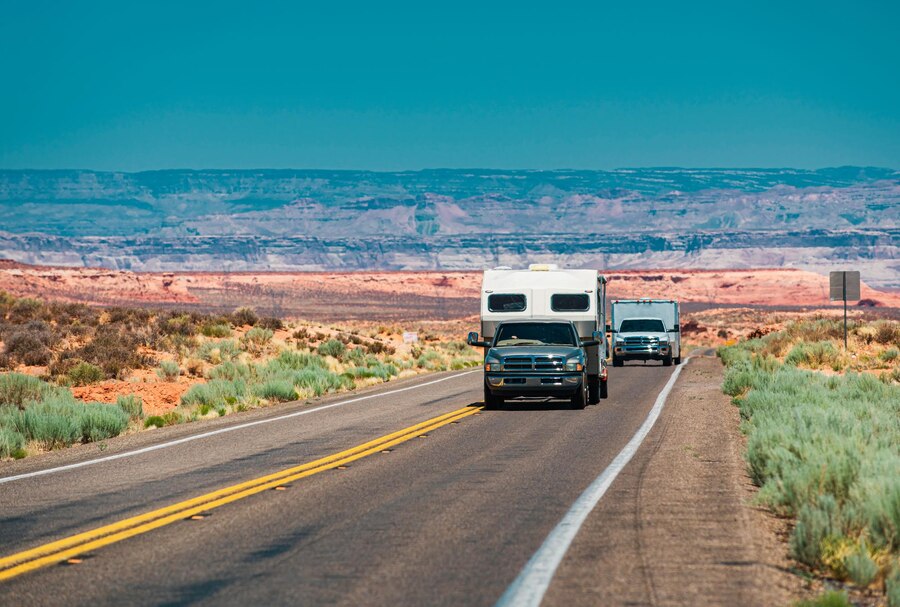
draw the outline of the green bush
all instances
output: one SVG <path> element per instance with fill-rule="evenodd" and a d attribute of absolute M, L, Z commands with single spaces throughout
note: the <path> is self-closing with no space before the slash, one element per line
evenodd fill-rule
<path fill-rule="evenodd" d="M 394 376 L 399 374 L 398 368 L 391 364 L 386 364 L 378 363 L 371 366 L 363 366 L 355 367 L 347 371 L 348 375 L 353 378 L 369 378 L 376 377 L 384 381 L 388 381 Z"/>
<path fill-rule="evenodd" d="M 320 356 L 315 354 L 291 351 L 283 351 L 277 358 L 270 362 L 269 366 L 275 368 L 284 369 L 299 370 L 311 367 L 323 369 L 327 368 L 327 362 Z"/>
<path fill-rule="evenodd" d="M 0 458 L 12 457 L 17 458 L 24 457 L 25 437 L 15 430 L 0 426 Z"/>
<path fill-rule="evenodd" d="M 897 563 L 886 578 L 885 583 L 888 607 L 900 607 L 900 563 Z"/>
<path fill-rule="evenodd" d="M 232 329 L 228 324 L 220 323 L 218 324 L 204 324 L 201 328 L 201 334 L 207 337 L 216 338 L 224 338 L 232 336 Z"/>
<path fill-rule="evenodd" d="M 261 350 L 264 346 L 270 342 L 274 334 L 272 330 L 260 327 L 252 327 L 241 339 L 243 345 L 247 348 L 256 351 Z"/>
<path fill-rule="evenodd" d="M 240 355 L 242 351 L 236 342 L 232 340 L 220 340 L 218 341 L 209 341 L 202 343 L 198 350 L 198 355 L 201 359 L 214 364 L 218 364 L 223 361 L 231 361 L 235 359 Z"/>
<path fill-rule="evenodd" d="M 60 389 L 32 376 L 18 373 L 5 373 L 0 375 L 0 405 L 10 405 L 22 409 L 30 402 L 42 400 L 46 396 L 60 392 Z"/>
<path fill-rule="evenodd" d="M 751 477 L 760 487 L 759 499 L 778 513 L 797 518 L 790 542 L 793 556 L 812 567 L 826 567 L 839 578 L 849 577 L 862 586 L 878 577 L 876 554 L 886 551 L 896 557 L 900 551 L 900 411 L 900 386 L 886 385 L 868 373 L 829 376 L 770 361 L 757 339 L 720 351 L 727 366 L 722 390 L 733 396 L 744 421 L 741 428 L 748 434 L 746 456 Z M 794 362 L 816 361 L 815 344 L 797 344 L 804 347 L 791 351 Z M 853 554 L 836 557 L 832 552 L 835 545 L 858 546 Z"/>
<path fill-rule="evenodd" d="M 794 366 L 806 366 L 815 369 L 833 366 L 839 359 L 839 353 L 832 342 L 825 341 L 812 343 L 801 342 L 795 345 L 785 359 L 785 363 Z"/>
<path fill-rule="evenodd" d="M 872 324 L 876 332 L 874 337 L 877 342 L 881 344 L 900 346 L 900 322 L 885 319 L 881 319 L 876 321 Z"/>
<path fill-rule="evenodd" d="M 245 381 L 239 379 L 234 381 L 222 380 L 212 380 L 205 384 L 198 384 L 190 388 L 181 398 L 181 406 L 187 408 L 204 406 L 222 412 L 226 406 L 235 404 L 241 401 L 247 393 L 247 385 Z"/>
<path fill-rule="evenodd" d="M 257 385 L 253 389 L 254 394 L 258 397 L 273 401 L 283 402 L 297 400 L 297 394 L 293 382 L 286 380 L 273 379 Z"/>
<path fill-rule="evenodd" d="M 346 345 L 337 339 L 330 339 L 319 345 L 317 350 L 320 355 L 325 356 L 331 356 L 335 358 L 341 358 L 346 351 Z"/>
<path fill-rule="evenodd" d="M 827 591 L 820 596 L 811 600 L 804 600 L 796 603 L 796 607 L 853 607 L 849 600 L 848 596 L 844 592 L 832 591 Z"/>
<path fill-rule="evenodd" d="M 159 428 L 182 423 L 185 419 L 176 411 L 170 411 L 162 415 L 156 415 L 147 417 L 144 423 L 144 428 L 155 427 Z"/>
<path fill-rule="evenodd" d="M 299 388 L 308 390 L 317 396 L 343 389 L 348 389 L 353 387 L 353 383 L 351 379 L 344 376 L 341 376 L 320 368 L 310 367 L 293 373 L 291 377 L 293 384 Z"/>
<path fill-rule="evenodd" d="M 883 351 L 879 355 L 879 359 L 885 363 L 889 363 L 897 359 L 900 355 L 900 350 L 894 346 Z"/>
<path fill-rule="evenodd" d="M 130 419 L 134 420 L 143 418 L 144 416 L 142 404 L 142 400 L 139 396 L 133 395 L 126 396 L 121 396 L 117 398 L 117 405 L 121 410 L 127 414 Z"/>
<path fill-rule="evenodd" d="M 178 364 L 174 361 L 162 361 L 160 364 L 156 371 L 156 372 L 159 377 L 170 381 L 178 378 L 181 374 L 181 370 Z"/>
<path fill-rule="evenodd" d="M 101 381 L 104 377 L 104 372 L 100 367 L 84 361 L 80 361 L 70 369 L 66 375 L 72 385 L 77 386 L 89 385 Z"/>
<path fill-rule="evenodd" d="M 230 361 L 226 361 L 208 371 L 206 376 L 210 379 L 217 379 L 233 381 L 237 379 L 249 380 L 251 376 L 251 370 L 248 365 L 241 363 L 235 363 Z"/>
<path fill-rule="evenodd" d="M 273 317 L 261 317 L 256 326 L 266 329 L 274 330 L 280 330 L 284 328 L 284 323 L 280 319 Z"/>

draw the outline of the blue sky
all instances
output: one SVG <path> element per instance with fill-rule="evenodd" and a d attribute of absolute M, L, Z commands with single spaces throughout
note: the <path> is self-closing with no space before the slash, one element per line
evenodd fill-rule
<path fill-rule="evenodd" d="M 56 2 L 0 0 L 0 63 L 5 90 L 0 97 L 0 168 L 86 168 L 116 170 L 282 167 L 394 170 L 433 167 L 559 168 L 612 168 L 629 166 L 818 167 L 850 164 L 900 167 L 900 2 L 558 2 L 528 8 L 519 2 L 326 2 Z"/>

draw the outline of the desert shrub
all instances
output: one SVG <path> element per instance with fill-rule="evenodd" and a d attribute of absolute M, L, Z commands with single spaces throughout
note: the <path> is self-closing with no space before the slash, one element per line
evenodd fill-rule
<path fill-rule="evenodd" d="M 132 395 L 118 397 L 116 404 L 131 420 L 142 419 L 144 416 L 142 403 L 142 399 L 138 396 Z"/>
<path fill-rule="evenodd" d="M 475 359 L 468 359 L 460 357 L 455 357 L 451 360 L 450 367 L 451 370 L 459 370 L 474 366 L 478 366 L 482 361 Z"/>
<path fill-rule="evenodd" d="M 279 356 L 269 363 L 270 368 L 276 366 L 283 369 L 300 370 L 310 367 L 323 369 L 327 368 L 327 362 L 320 356 L 315 354 L 292 351 L 282 351 Z"/>
<path fill-rule="evenodd" d="M 331 356 L 335 358 L 340 358 L 346 351 L 346 345 L 337 339 L 330 339 L 319 345 L 317 350 L 320 355 L 325 356 Z"/>
<path fill-rule="evenodd" d="M 259 319 L 256 325 L 257 326 L 264 329 L 268 329 L 273 331 L 280 330 L 284 328 L 284 324 L 279 318 L 268 316 L 270 317 L 263 317 Z"/>
<path fill-rule="evenodd" d="M 162 415 L 156 415 L 147 417 L 144 423 L 144 428 L 155 427 L 159 428 L 174 425 L 184 422 L 184 418 L 176 411 L 170 411 Z"/>
<path fill-rule="evenodd" d="M 156 372 L 159 377 L 170 381 L 178 378 L 181 374 L 181 370 L 178 364 L 174 361 L 162 361 L 156 371 Z"/>
<path fill-rule="evenodd" d="M 293 383 L 291 381 L 283 379 L 273 379 L 257 385 L 253 389 L 254 394 L 259 397 L 269 400 L 281 402 L 295 400 L 297 397 L 297 393 Z"/>
<path fill-rule="evenodd" d="M 115 326 L 105 325 L 99 328 L 93 340 L 88 344 L 73 352 L 73 355 L 85 361 L 96 365 L 103 369 L 106 378 L 121 378 L 131 370 L 154 364 L 152 358 L 144 356 L 138 353 L 138 341 L 134 335 Z"/>
<path fill-rule="evenodd" d="M 188 314 L 172 312 L 168 314 L 164 314 L 158 317 L 157 322 L 157 332 L 162 335 L 173 335 L 192 336 L 196 334 L 197 330 L 195 319 Z"/>
<path fill-rule="evenodd" d="M 888 607 L 900 607 L 900 563 L 897 563 L 885 579 L 885 587 Z"/>
<path fill-rule="evenodd" d="M 365 363 L 366 357 L 366 351 L 362 348 L 357 347 L 352 349 L 348 350 L 344 358 L 348 361 L 356 365 L 360 365 Z"/>
<path fill-rule="evenodd" d="M 309 367 L 293 373 L 291 379 L 295 386 L 316 396 L 320 396 L 326 393 L 354 387 L 351 379 L 331 372 L 321 368 L 313 367 Z"/>
<path fill-rule="evenodd" d="M 239 379 L 248 380 L 251 376 L 251 370 L 249 366 L 245 364 L 226 361 L 208 371 L 207 376 L 210 379 L 218 379 L 232 381 Z"/>
<path fill-rule="evenodd" d="M 368 353 L 373 354 L 379 354 L 383 353 L 385 354 L 392 355 L 396 352 L 394 347 L 379 340 L 375 340 L 366 345 Z"/>
<path fill-rule="evenodd" d="M 25 438 L 22 434 L 12 429 L 0 426 L 0 458 L 12 457 L 16 458 L 24 456 Z"/>
<path fill-rule="evenodd" d="M 258 352 L 267 344 L 270 342 L 274 334 L 272 330 L 256 326 L 252 328 L 242 337 L 241 342 L 244 347 L 251 351 Z"/>
<path fill-rule="evenodd" d="M 231 322 L 238 327 L 247 325 L 254 326 L 260 320 L 253 308 L 247 307 L 240 307 L 233 312 L 231 316 Z"/>
<path fill-rule="evenodd" d="M 14 301 L 9 309 L 8 318 L 13 324 L 22 324 L 31 320 L 35 320 L 39 318 L 42 308 L 42 303 L 38 300 L 30 298 L 20 298 Z"/>
<path fill-rule="evenodd" d="M 79 386 L 89 385 L 101 381 L 104 376 L 103 370 L 97 366 L 80 360 L 69 369 L 66 375 L 72 385 Z"/>
<path fill-rule="evenodd" d="M 881 344 L 890 345 L 900 345 L 900 322 L 884 319 L 880 319 L 871 324 L 875 330 L 874 340 Z"/>
<path fill-rule="evenodd" d="M 886 363 L 894 362 L 893 361 L 900 357 L 900 350 L 894 346 L 883 351 L 879 355 L 879 359 Z"/>
<path fill-rule="evenodd" d="M 722 390 L 733 396 L 744 420 L 742 428 L 747 434 L 746 460 L 752 480 L 760 486 L 759 500 L 774 510 L 797 519 L 789 544 L 795 558 L 813 567 L 824 568 L 840 579 L 849 578 L 862 585 L 882 575 L 885 559 L 876 555 L 900 553 L 900 455 L 895 446 L 900 443 L 900 387 L 885 384 L 867 373 L 830 376 L 803 370 L 789 364 L 779 365 L 766 355 L 750 354 L 755 345 L 750 343 L 723 349 L 723 359 L 728 365 Z M 809 344 L 797 344 L 806 346 L 793 356 L 793 361 L 815 361 L 817 354 L 809 355 Z"/>
<path fill-rule="evenodd" d="M 826 367 L 830 367 L 839 360 L 839 354 L 833 343 L 826 341 L 811 343 L 802 342 L 795 345 L 788 354 L 785 360 L 786 364 L 797 366 L 805 366 L 816 369 Z"/>
<path fill-rule="evenodd" d="M 853 607 L 846 593 L 837 591 L 826 591 L 821 595 L 813 599 L 800 601 L 796 603 L 796 607 Z"/>
<path fill-rule="evenodd" d="M 213 324 L 207 323 L 201 327 L 200 331 L 204 336 L 214 338 L 224 338 L 232 336 L 232 328 L 227 324 L 222 323 L 218 324 Z"/>
<path fill-rule="evenodd" d="M 379 364 L 368 366 L 360 366 L 352 368 L 347 372 L 351 378 L 371 378 L 376 377 L 385 381 L 389 381 L 394 376 L 398 375 L 399 371 L 394 365 L 378 363 Z"/>
<path fill-rule="evenodd" d="M 198 350 L 198 356 L 202 359 L 213 364 L 218 364 L 224 361 L 231 361 L 238 357 L 242 351 L 236 342 L 232 340 L 221 340 L 217 341 L 208 341 L 201 344 Z"/>
<path fill-rule="evenodd" d="M 51 385 L 35 377 L 18 373 L 5 373 L 0 376 L 0 406 L 7 405 L 22 409 L 31 402 L 39 401 L 50 395 L 59 393 L 61 389 Z"/>
<path fill-rule="evenodd" d="M 51 347 L 58 341 L 53 331 L 49 325 L 43 321 L 33 320 L 10 331 L 4 338 L 4 351 L 12 359 L 17 360 L 24 365 L 48 365 L 52 357 Z"/>
<path fill-rule="evenodd" d="M 77 403 L 82 406 L 77 407 L 82 442 L 94 442 L 116 436 L 125 430 L 130 419 L 128 413 L 118 407 L 101 403 Z"/>
<path fill-rule="evenodd" d="M 302 327 L 295 330 L 292 334 L 292 338 L 300 340 L 307 340 L 310 338 L 310 334 L 307 328 Z"/>
<path fill-rule="evenodd" d="M 233 381 L 223 380 L 212 380 L 205 384 L 199 384 L 190 388 L 181 398 L 181 406 L 186 408 L 199 407 L 207 407 L 222 412 L 227 405 L 234 405 L 243 399 L 247 393 L 247 385 L 244 380 L 238 379 Z"/>
<path fill-rule="evenodd" d="M 443 371 L 447 368 L 443 358 L 439 353 L 433 350 L 429 350 L 422 353 L 416 360 L 416 365 L 421 368 L 431 371 Z"/>
<path fill-rule="evenodd" d="M 0 369 L 9 369 L 13 368 L 15 364 L 13 360 L 9 356 L 9 355 L 4 352 L 0 352 Z"/>

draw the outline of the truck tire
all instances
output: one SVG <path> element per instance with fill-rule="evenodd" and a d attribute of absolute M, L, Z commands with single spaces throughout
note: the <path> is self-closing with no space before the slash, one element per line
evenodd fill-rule
<path fill-rule="evenodd" d="M 624 363 L 622 359 L 618 357 L 614 354 L 612 357 L 612 362 L 614 367 L 622 367 Z"/>
<path fill-rule="evenodd" d="M 486 383 L 485 383 L 484 390 L 484 407 L 487 409 L 493 408 L 503 403 L 503 398 L 492 394 Z"/>
<path fill-rule="evenodd" d="M 672 366 L 673 362 L 673 358 L 671 354 L 669 354 L 663 358 L 663 366 Z"/>
<path fill-rule="evenodd" d="M 583 381 L 581 388 L 573 396 L 570 403 L 572 409 L 584 409 L 587 404 L 588 396 L 587 391 L 588 393 L 587 387 Z"/>
<path fill-rule="evenodd" d="M 608 399 L 608 380 L 604 381 L 601 381 L 599 387 L 599 395 L 601 399 Z"/>
<path fill-rule="evenodd" d="M 588 380 L 588 404 L 597 404 L 601 398 L 603 398 L 602 392 L 603 388 L 601 386 L 605 384 L 605 382 L 601 382 L 599 377 L 591 376 Z"/>
<path fill-rule="evenodd" d="M 681 357 L 679 356 L 674 358 L 674 364 L 676 365 L 680 365 L 682 361 Z"/>

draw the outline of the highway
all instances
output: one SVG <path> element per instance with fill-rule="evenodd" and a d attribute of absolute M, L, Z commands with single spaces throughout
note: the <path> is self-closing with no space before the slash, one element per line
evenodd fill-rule
<path fill-rule="evenodd" d="M 0 558 L 0 605 L 115 604 L 308 605 L 494 605 L 580 495 L 607 468 L 642 425 L 674 369 L 637 364 L 611 370 L 610 398 L 579 412 L 556 400 L 508 404 L 498 410 L 481 410 L 481 370 L 447 373 L 393 382 L 360 393 L 339 395 L 308 404 L 296 403 L 114 439 L 102 450 L 92 445 L 0 466 Z M 566 604 L 564 593 L 555 592 L 554 604 Z"/>

